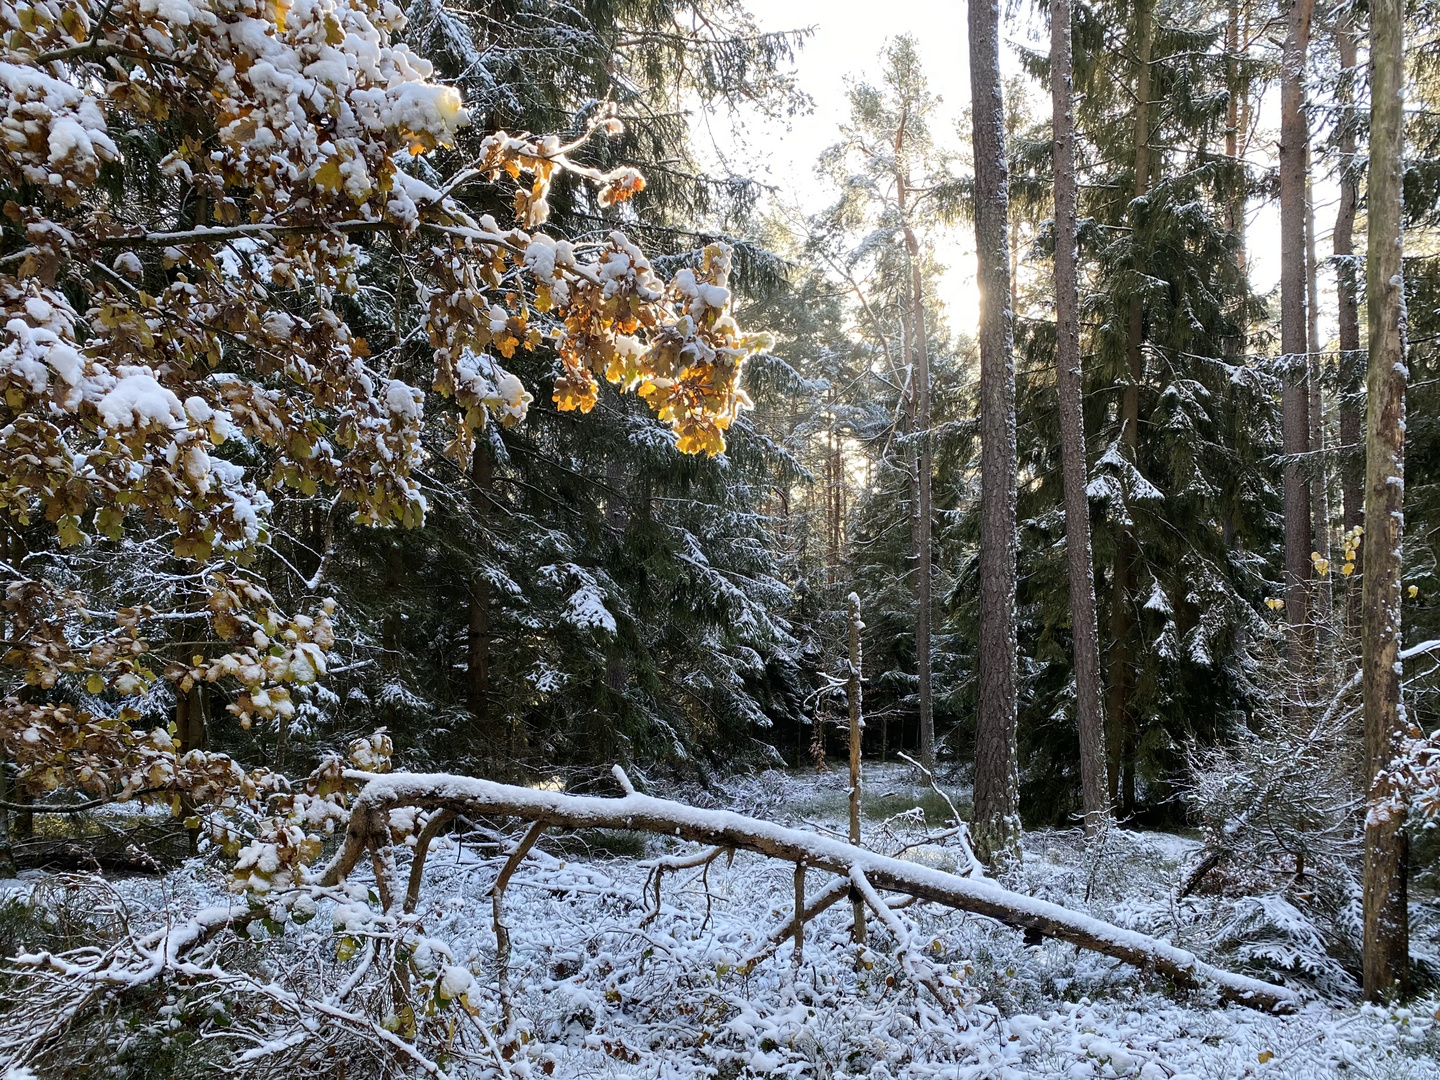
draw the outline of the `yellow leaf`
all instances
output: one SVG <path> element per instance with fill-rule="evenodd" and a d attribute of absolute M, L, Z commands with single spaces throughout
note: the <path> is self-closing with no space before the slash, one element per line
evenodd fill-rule
<path fill-rule="evenodd" d="M 74 41 L 81 44 L 87 40 L 87 30 L 84 20 L 76 8 L 66 8 L 61 17 L 61 25 Z"/>
<path fill-rule="evenodd" d="M 103 676 L 98 673 L 92 673 L 88 678 L 86 684 L 87 691 L 93 695 L 97 695 L 103 692 L 106 684 Z"/>
<path fill-rule="evenodd" d="M 1264 1050 L 1257 1055 L 1259 1063 L 1264 1064 L 1271 1060 L 1274 1056 L 1272 1052 L 1268 1050 Z"/>
<path fill-rule="evenodd" d="M 334 192 L 339 190 L 342 180 L 338 162 L 333 159 L 328 159 L 317 171 L 315 177 L 315 183 L 317 187 Z"/>

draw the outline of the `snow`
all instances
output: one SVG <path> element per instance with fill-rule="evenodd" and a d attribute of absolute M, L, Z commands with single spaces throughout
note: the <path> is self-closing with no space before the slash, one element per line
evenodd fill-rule
<path fill-rule="evenodd" d="M 105 425 L 112 430 L 125 430 L 133 428 L 171 428 L 185 425 L 187 418 L 185 409 L 176 395 L 157 381 L 151 368 L 122 366 L 117 370 L 118 380 L 113 388 L 100 399 L 97 408 Z"/>
<path fill-rule="evenodd" d="M 387 385 L 384 398 L 387 408 L 391 415 L 402 420 L 417 420 L 423 417 L 424 395 L 422 391 L 399 380 L 390 380 Z"/>
<path fill-rule="evenodd" d="M 119 160 L 119 151 L 109 136 L 99 99 L 32 66 L 0 61 L 0 125 L 6 132 L 6 149 L 31 183 L 79 192 L 75 174 L 93 180 L 102 162 Z M 37 130 L 44 131 L 45 151 L 39 151 L 29 133 Z M 68 178 L 54 169 L 61 166 L 71 174 Z"/>
<path fill-rule="evenodd" d="M 631 858 L 575 857 L 542 842 L 513 878 L 505 899 L 516 1026 L 525 1035 L 508 1067 L 514 1075 L 662 1077 L 864 1077 L 903 1080 L 1207 1077 L 1306 1078 L 1334 1076 L 1419 1080 L 1440 1072 L 1440 1028 L 1429 996 L 1398 1009 L 1312 999 L 1283 1017 L 1217 1004 L 1203 992 L 1179 996 L 1162 981 L 1051 940 L 1027 948 L 1016 933 L 989 920 L 919 905 L 895 914 L 926 959 L 958 979 L 962 1002 L 952 1017 L 918 999 L 896 961 L 890 932 L 872 922 L 869 947 L 858 952 L 848 940 L 849 907 L 841 902 L 807 926 L 804 967 L 792 968 L 788 940 L 775 955 L 747 967 L 744 960 L 790 912 L 791 866 L 742 852 L 734 860 L 665 876 L 660 911 L 647 923 L 646 867 Z M 493 1031 L 503 1026 L 496 984 L 489 890 L 503 859 L 476 834 L 462 844 L 441 836 L 427 859 L 413 951 L 415 969 L 443 1001 L 463 999 Z M 1089 891 L 1092 911 L 1115 918 L 1123 906 L 1139 921 L 1169 919 L 1172 885 L 1196 850 L 1193 840 L 1115 830 L 1096 863 L 1075 831 L 1028 832 L 1024 863 L 1007 885 L 1080 908 Z M 754 812 L 791 826 L 844 827 L 843 769 L 773 773 L 663 792 L 704 804 L 696 813 Z M 221 876 L 197 859 L 162 881 L 139 878 L 115 883 L 132 911 L 157 923 L 166 909 L 200 911 L 189 923 L 178 919 L 165 953 L 230 913 Z M 345 898 L 296 901 L 276 943 L 309 969 L 322 927 L 363 938 L 384 925 L 369 902 L 368 859 Z M 865 790 L 900 799 L 922 796 L 907 768 L 870 765 Z M 917 826 L 865 819 L 865 841 L 879 852 L 919 839 Z M 293 1030 L 282 1025 L 240 1050 L 279 1053 Z M 1177 934 L 1203 939 L 1203 908 L 1181 908 Z M 690 854 L 697 846 L 656 837 L 647 843 L 651 856 Z M 363 956 L 333 966 L 331 987 L 362 973 Z M 384 978 L 371 973 L 361 993 L 389 999 Z M 449 1066 L 451 1076 L 495 1075 L 457 1062 Z M 819 892 L 824 875 L 813 872 L 808 889 Z"/>
<path fill-rule="evenodd" d="M 616 631 L 616 624 L 613 616 L 605 605 L 603 596 L 595 587 L 586 585 L 569 596 L 565 615 L 566 619 L 574 625 L 583 628 L 594 628 L 612 636 Z"/>
<path fill-rule="evenodd" d="M 734 837 L 746 837 L 767 845 L 769 850 L 805 859 L 806 863 L 840 872 L 863 873 L 873 884 L 890 888 L 923 889 L 972 911 L 1015 912 L 1044 924 L 1068 927 L 1090 941 L 1102 942 L 1118 956 L 1144 957 L 1224 989 L 1229 994 L 1248 997 L 1269 992 L 1283 1002 L 1295 998 L 1293 993 L 1212 967 L 1184 949 L 1030 896 L 1011 891 L 989 880 L 962 877 L 866 851 L 857 856 L 845 843 L 725 812 L 667 802 L 636 793 L 613 800 L 515 788 L 483 780 L 440 774 L 393 774 L 372 778 L 360 773 L 346 773 L 351 779 L 369 781 L 357 799 L 356 808 L 425 803 L 439 798 L 460 801 L 478 809 L 524 805 L 532 813 L 552 822 L 615 828 L 652 827 L 655 822 L 676 823 L 677 828 L 709 843 L 727 844 Z"/>

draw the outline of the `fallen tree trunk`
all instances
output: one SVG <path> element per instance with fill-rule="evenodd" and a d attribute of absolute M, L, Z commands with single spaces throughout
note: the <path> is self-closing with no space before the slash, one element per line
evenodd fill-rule
<path fill-rule="evenodd" d="M 321 874 L 321 885 L 339 885 L 381 837 L 374 825 L 396 807 L 509 816 L 552 828 L 578 829 L 601 828 L 652 832 L 721 848 L 740 849 L 830 872 L 852 880 L 859 874 L 874 887 L 992 918 L 1009 926 L 1034 931 L 1169 977 L 1182 986 L 1213 985 L 1224 1000 L 1266 1010 L 1287 1010 L 1299 1003 L 1299 996 L 1289 989 L 1212 967 L 1186 950 L 1042 900 L 1005 889 L 990 881 L 967 878 L 875 853 L 823 835 L 796 830 L 726 811 L 703 809 L 636 793 L 617 766 L 616 776 L 627 794 L 620 798 L 598 798 L 520 787 L 448 774 L 380 774 L 347 771 L 346 777 L 365 785 L 356 797 L 344 845 Z"/>

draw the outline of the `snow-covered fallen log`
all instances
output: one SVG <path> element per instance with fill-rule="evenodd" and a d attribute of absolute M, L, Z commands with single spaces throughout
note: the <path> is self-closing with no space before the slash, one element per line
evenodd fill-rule
<path fill-rule="evenodd" d="M 989 881 L 963 877 L 855 847 L 840 840 L 725 811 L 705 809 L 635 793 L 618 767 L 615 774 L 627 793 L 621 798 L 600 798 L 520 787 L 448 774 L 377 774 L 347 771 L 347 778 L 364 784 L 353 806 L 344 845 L 323 872 L 321 884 L 338 885 L 368 853 L 378 870 L 394 862 L 379 856 L 389 846 L 388 812 L 405 806 L 467 814 L 505 815 L 557 829 L 599 828 L 644 831 L 722 848 L 742 849 L 854 879 L 859 875 L 873 887 L 993 918 L 1010 926 L 1031 930 L 1169 977 L 1182 986 L 1212 985 L 1223 999 L 1265 1010 L 1287 1010 L 1298 1004 L 1298 996 L 1289 989 L 1219 969 L 1177 946 L 1008 889 Z M 382 897 L 402 895 L 397 882 L 380 881 Z"/>

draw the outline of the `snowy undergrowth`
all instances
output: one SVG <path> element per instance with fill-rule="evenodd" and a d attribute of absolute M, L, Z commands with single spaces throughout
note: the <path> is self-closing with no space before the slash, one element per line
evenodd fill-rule
<path fill-rule="evenodd" d="M 1278 1017 L 1218 1005 L 1206 993 L 1184 994 L 1123 964 L 1053 941 L 1027 946 L 1018 933 L 983 918 L 922 905 L 900 913 L 928 955 L 964 982 L 963 1004 L 949 1015 L 904 978 L 891 956 L 889 935 L 871 920 L 869 947 L 858 952 L 849 941 L 850 905 L 836 904 L 807 928 L 803 966 L 793 967 L 789 941 L 759 963 L 744 963 L 791 913 L 792 867 L 748 854 L 666 876 L 659 913 L 648 920 L 647 867 L 637 859 L 576 855 L 584 846 L 572 840 L 541 847 L 512 879 L 505 908 L 513 944 L 511 979 L 520 1042 L 505 1062 L 473 1067 L 470 1075 L 593 1077 L 1140 1077 L 1429 1077 L 1440 1071 L 1440 1029 L 1433 1001 L 1391 1011 L 1314 1000 L 1295 1015 Z M 1156 933 L 1223 962 L 1234 955 L 1221 930 L 1233 917 L 1218 900 L 1171 901 L 1173 884 L 1197 845 L 1179 837 L 1114 830 L 1098 853 L 1072 832 L 1029 833 L 1024 866 L 1005 881 L 1010 887 Z M 419 910 L 425 933 L 450 945 L 453 963 L 470 968 L 483 991 L 470 996 L 493 1031 L 502 1029 L 488 891 L 501 862 L 494 848 L 442 839 L 432 848 Z M 665 792 L 804 827 L 844 830 L 844 773 L 772 774 L 733 780 L 717 790 Z M 135 907 L 182 909 L 208 900 L 221 880 L 195 863 L 162 882 L 127 882 Z M 921 838 L 926 822 L 913 815 L 865 820 L 866 844 L 892 852 Z M 883 766 L 867 772 L 868 792 L 921 803 L 907 772 Z M 284 927 L 282 948 L 314 952 L 335 915 L 322 905 L 317 923 Z M 944 844 L 912 850 L 908 856 L 953 869 L 958 851 Z M 694 850 L 662 838 L 648 842 L 648 858 Z M 812 894 L 826 876 L 811 872 Z"/>

